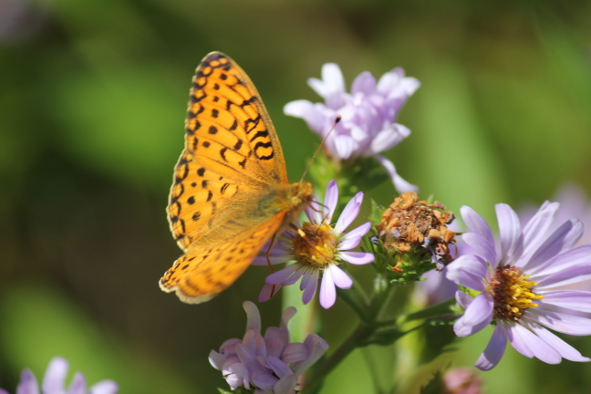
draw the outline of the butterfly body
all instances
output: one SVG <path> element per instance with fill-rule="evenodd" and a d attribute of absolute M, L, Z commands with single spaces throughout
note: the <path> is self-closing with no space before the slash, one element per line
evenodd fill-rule
<path fill-rule="evenodd" d="M 226 55 L 216 52 L 206 56 L 198 68 L 193 82 L 186 122 L 185 147 L 176 165 L 167 211 L 170 227 L 174 237 L 184 253 L 164 275 L 160 281 L 160 286 L 163 291 L 176 293 L 182 301 L 189 303 L 205 302 L 229 286 L 241 275 L 268 240 L 275 234 L 283 230 L 312 199 L 312 185 L 304 182 L 289 185 L 282 151 L 276 132 L 256 89 L 244 71 Z"/>

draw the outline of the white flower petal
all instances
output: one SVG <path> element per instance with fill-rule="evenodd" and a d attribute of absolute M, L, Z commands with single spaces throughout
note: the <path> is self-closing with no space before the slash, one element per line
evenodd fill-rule
<path fill-rule="evenodd" d="M 355 95 L 355 94 L 359 94 L 368 95 L 372 94 L 376 86 L 376 81 L 374 77 L 371 73 L 366 71 L 358 75 L 353 82 L 351 88 L 351 93 Z"/>

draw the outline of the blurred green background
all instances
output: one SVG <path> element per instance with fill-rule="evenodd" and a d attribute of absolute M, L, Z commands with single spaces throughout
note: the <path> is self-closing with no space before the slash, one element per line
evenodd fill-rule
<path fill-rule="evenodd" d="M 214 49 L 229 54 L 246 70 L 262 95 L 281 138 L 292 180 L 297 181 L 319 140 L 300 120 L 283 116 L 282 105 L 296 99 L 320 100 L 306 84 L 307 77 L 319 77 L 322 63 L 330 61 L 339 63 L 349 84 L 360 71 L 371 70 L 377 77 L 399 65 L 423 84 L 403 109 L 398 121 L 413 130 L 409 138 L 387 154 L 405 179 L 420 186 L 424 199 L 431 193 L 453 210 L 466 203 L 490 219 L 496 202 L 515 204 L 547 200 L 564 181 L 572 181 L 591 192 L 591 3 L 587 1 L 407 1 L 351 0 L 298 1 L 80 0 L 0 0 L 0 386 L 14 391 L 21 369 L 29 366 L 40 378 L 51 357 L 61 354 L 92 383 L 107 377 L 118 381 L 122 393 L 213 393 L 216 386 L 227 387 L 219 372 L 210 367 L 206 356 L 226 339 L 243 335 L 245 319 L 241 301 L 256 300 L 266 269 L 250 269 L 235 285 L 212 301 L 198 306 L 185 305 L 159 290 L 157 281 L 180 253 L 169 233 L 165 210 L 173 169 L 183 144 L 183 123 L 192 73 L 202 57 Z M 567 362 L 555 367 L 508 352 L 498 368 L 482 375 L 489 392 L 583 393 L 591 390 L 590 365 Z M 355 352 L 327 381 L 324 393 L 373 391 L 365 351 Z M 354 326 L 349 311 L 341 302 L 325 315 L 328 326 L 325 337 L 334 348 Z M 457 343 L 458 351 L 445 356 L 457 366 L 471 366 L 484 347 L 491 330 Z M 394 378 L 388 362 L 407 356 L 395 347 L 368 349 L 380 355 L 371 368 L 380 370 L 385 385 Z M 264 326 L 278 325 L 281 302 L 277 298 L 261 306 Z M 369 192 L 379 203 L 388 204 L 395 193 L 389 184 Z M 591 357 L 591 338 L 568 338 L 570 343 Z M 427 381 L 431 372 L 405 371 L 408 380 Z"/>

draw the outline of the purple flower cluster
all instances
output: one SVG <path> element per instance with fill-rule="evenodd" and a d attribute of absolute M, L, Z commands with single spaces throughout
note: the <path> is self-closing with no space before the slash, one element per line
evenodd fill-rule
<path fill-rule="evenodd" d="M 55 357 L 50 362 L 44 377 L 41 388 L 41 393 L 46 394 L 114 394 L 118 392 L 118 387 L 116 383 L 110 380 L 104 380 L 87 389 L 85 378 L 80 372 L 76 372 L 70 385 L 66 391 L 65 384 L 65 380 L 68 369 L 68 362 L 64 359 L 60 357 Z M 26 369 L 21 373 L 21 378 L 16 391 L 17 394 L 40 394 L 38 381 L 30 370 Z M 9 394 L 6 390 L 0 389 L 0 394 Z"/>
<path fill-rule="evenodd" d="M 261 333 L 261 320 L 259 312 L 254 302 L 245 301 L 243 306 L 247 314 L 246 332 L 242 340 L 237 338 L 229 339 L 222 344 L 219 353 L 212 350 L 209 356 L 209 360 L 212 366 L 221 371 L 232 390 L 242 387 L 252 391 L 256 394 L 270 393 L 277 394 L 295 394 L 298 383 L 298 378 L 306 369 L 320 358 L 328 348 L 326 342 L 316 334 L 309 334 L 304 343 L 290 342 L 290 335 L 287 325 L 297 310 L 293 307 L 286 308 L 282 316 L 280 327 L 268 327 L 263 337 Z"/>
<path fill-rule="evenodd" d="M 311 78 L 307 83 L 325 100 L 325 104 L 319 103 L 314 104 L 306 100 L 296 100 L 285 105 L 284 110 L 285 114 L 304 119 L 310 128 L 324 138 L 334 124 L 337 115 L 341 115 L 341 120 L 326 141 L 326 149 L 330 156 L 338 160 L 347 160 L 359 157 L 374 157 L 383 165 L 390 175 L 398 192 L 417 191 L 416 186 L 410 184 L 398 175 L 392 162 L 379 154 L 390 149 L 410 135 L 410 129 L 396 122 L 399 111 L 406 101 L 421 85 L 415 78 L 406 77 L 403 69 L 397 68 L 385 74 L 377 81 L 371 73 L 363 72 L 353 82 L 350 93 L 346 92 L 344 78 L 338 65 L 329 62 L 322 67 L 322 80 Z"/>
<path fill-rule="evenodd" d="M 548 364 L 558 364 L 564 358 L 572 361 L 585 362 L 591 361 L 550 331 L 579 336 L 591 334 L 591 319 L 581 316 L 581 312 L 591 313 L 591 291 L 563 290 L 562 286 L 578 283 L 591 277 L 591 244 L 573 247 L 582 236 L 583 227 L 577 219 L 568 220 L 560 225 L 556 230 L 552 231 L 553 217 L 560 204 L 545 202 L 523 228 L 516 213 L 507 204 L 497 204 L 496 209 L 498 221 L 500 242 L 496 245 L 491 229 L 485 220 L 472 209 L 465 206 L 461 208 L 461 215 L 469 230 L 463 236 L 465 247 L 462 255 L 448 266 L 447 278 L 470 290 L 470 294 L 458 291 L 455 297 L 466 313 L 454 324 L 454 332 L 461 337 L 472 335 L 492 323 L 496 325 L 490 342 L 475 364 L 478 369 L 490 370 L 500 362 L 508 341 L 521 354 L 530 358 L 535 357 Z"/>

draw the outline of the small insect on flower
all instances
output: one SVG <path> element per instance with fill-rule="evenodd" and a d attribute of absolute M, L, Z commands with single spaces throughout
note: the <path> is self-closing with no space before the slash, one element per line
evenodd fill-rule
<path fill-rule="evenodd" d="M 60 357 L 55 357 L 50 362 L 45 374 L 41 387 L 42 394 L 115 394 L 119 391 L 116 383 L 110 380 L 104 380 L 87 389 L 85 379 L 81 372 L 76 372 L 69 387 L 65 389 L 65 380 L 68 368 L 68 362 L 64 359 Z M 21 378 L 16 391 L 17 394 L 28 394 L 39 393 L 39 387 L 37 379 L 30 370 L 26 369 L 21 373 Z M 9 394 L 6 390 L 0 389 L 0 394 Z"/>
<path fill-rule="evenodd" d="M 325 152 L 335 160 L 344 161 L 365 157 L 373 157 L 385 168 L 399 192 L 417 191 L 416 186 L 410 184 L 398 175 L 393 163 L 379 154 L 392 148 L 410 135 L 410 129 L 396 122 L 399 112 L 406 101 L 421 85 L 417 79 L 405 76 L 404 69 L 396 68 L 385 74 L 377 81 L 371 73 L 363 72 L 353 82 L 350 93 L 346 92 L 344 79 L 339 66 L 333 63 L 327 63 L 322 68 L 322 80 L 311 78 L 307 83 L 325 100 L 325 104 L 319 103 L 314 104 L 306 100 L 296 100 L 285 105 L 284 114 L 304 119 L 310 128 L 324 138 L 333 126 L 335 117 L 341 115 L 342 119 L 325 141 Z"/>
<path fill-rule="evenodd" d="M 294 263 L 281 270 L 268 276 L 264 287 L 259 296 L 260 303 L 270 299 L 280 287 L 293 284 L 301 279 L 300 289 L 304 291 L 302 299 L 305 305 L 311 301 L 316 292 L 320 275 L 322 275 L 319 298 L 322 307 L 329 308 L 336 302 L 336 288 L 349 289 L 354 282 L 339 266 L 343 261 L 355 265 L 360 265 L 372 263 L 375 257 L 371 253 L 350 251 L 358 246 L 362 238 L 371 229 L 371 223 L 367 222 L 345 234 L 346 229 L 355 219 L 359 213 L 363 198 L 363 192 L 357 193 L 344 209 L 333 228 L 331 223 L 338 200 L 338 187 L 334 180 L 327 185 L 324 204 L 319 204 L 316 199 L 304 210 L 310 222 L 296 223 L 296 228 L 289 229 L 278 239 L 269 256 L 270 264 L 277 264 L 293 261 Z M 257 265 L 267 265 L 267 257 L 263 254 L 257 257 L 253 263 Z"/>
<path fill-rule="evenodd" d="M 430 204 L 425 201 L 419 201 L 416 193 L 408 192 L 402 194 L 384 211 L 381 222 L 377 229 L 386 249 L 394 250 L 399 253 L 399 260 L 392 270 L 399 273 L 403 271 L 401 267 L 401 256 L 405 253 L 412 253 L 417 254 L 418 260 L 422 260 L 426 257 L 437 265 L 438 270 L 443 269 L 444 265 L 453 259 L 450 248 L 456 242 L 455 233 L 446 227 L 454 220 L 454 214 L 450 211 L 445 211 L 445 206 L 438 202 Z"/>
<path fill-rule="evenodd" d="M 242 340 L 235 338 L 225 341 L 218 352 L 211 350 L 209 360 L 213 367 L 223 372 L 224 377 L 232 390 L 242 387 L 255 393 L 295 394 L 298 387 L 298 378 L 305 370 L 319 359 L 329 347 L 322 338 L 315 334 L 308 335 L 303 343 L 290 342 L 290 334 L 287 326 L 290 319 L 295 315 L 296 311 L 294 307 L 287 307 L 282 316 L 280 327 L 268 327 L 263 338 L 261 334 L 261 320 L 259 311 L 254 303 L 246 301 L 243 306 L 247 314 L 246 332 Z"/>
<path fill-rule="evenodd" d="M 485 220 L 468 206 L 461 207 L 461 213 L 468 230 L 462 237 L 466 247 L 461 256 L 447 266 L 447 278 L 469 290 L 470 294 L 458 291 L 455 297 L 466 313 L 453 325 L 456 335 L 463 337 L 472 335 L 492 323 L 495 328 L 490 342 L 475 364 L 479 370 L 490 370 L 500 362 L 506 348 L 507 340 L 521 354 L 530 358 L 535 357 L 548 364 L 558 364 L 563 359 L 580 362 L 591 361 L 550 331 L 579 336 L 591 334 L 591 319 L 579 316 L 579 312 L 591 312 L 591 292 L 559 289 L 563 286 L 575 284 L 591 278 L 591 245 L 574 246 L 583 234 L 583 227 L 577 219 L 566 221 L 554 231 L 550 231 L 554 215 L 560 204 L 545 202 L 523 229 L 516 213 L 507 204 L 496 204 L 496 211 L 499 227 L 500 242 L 496 244 L 491 229 Z"/>

